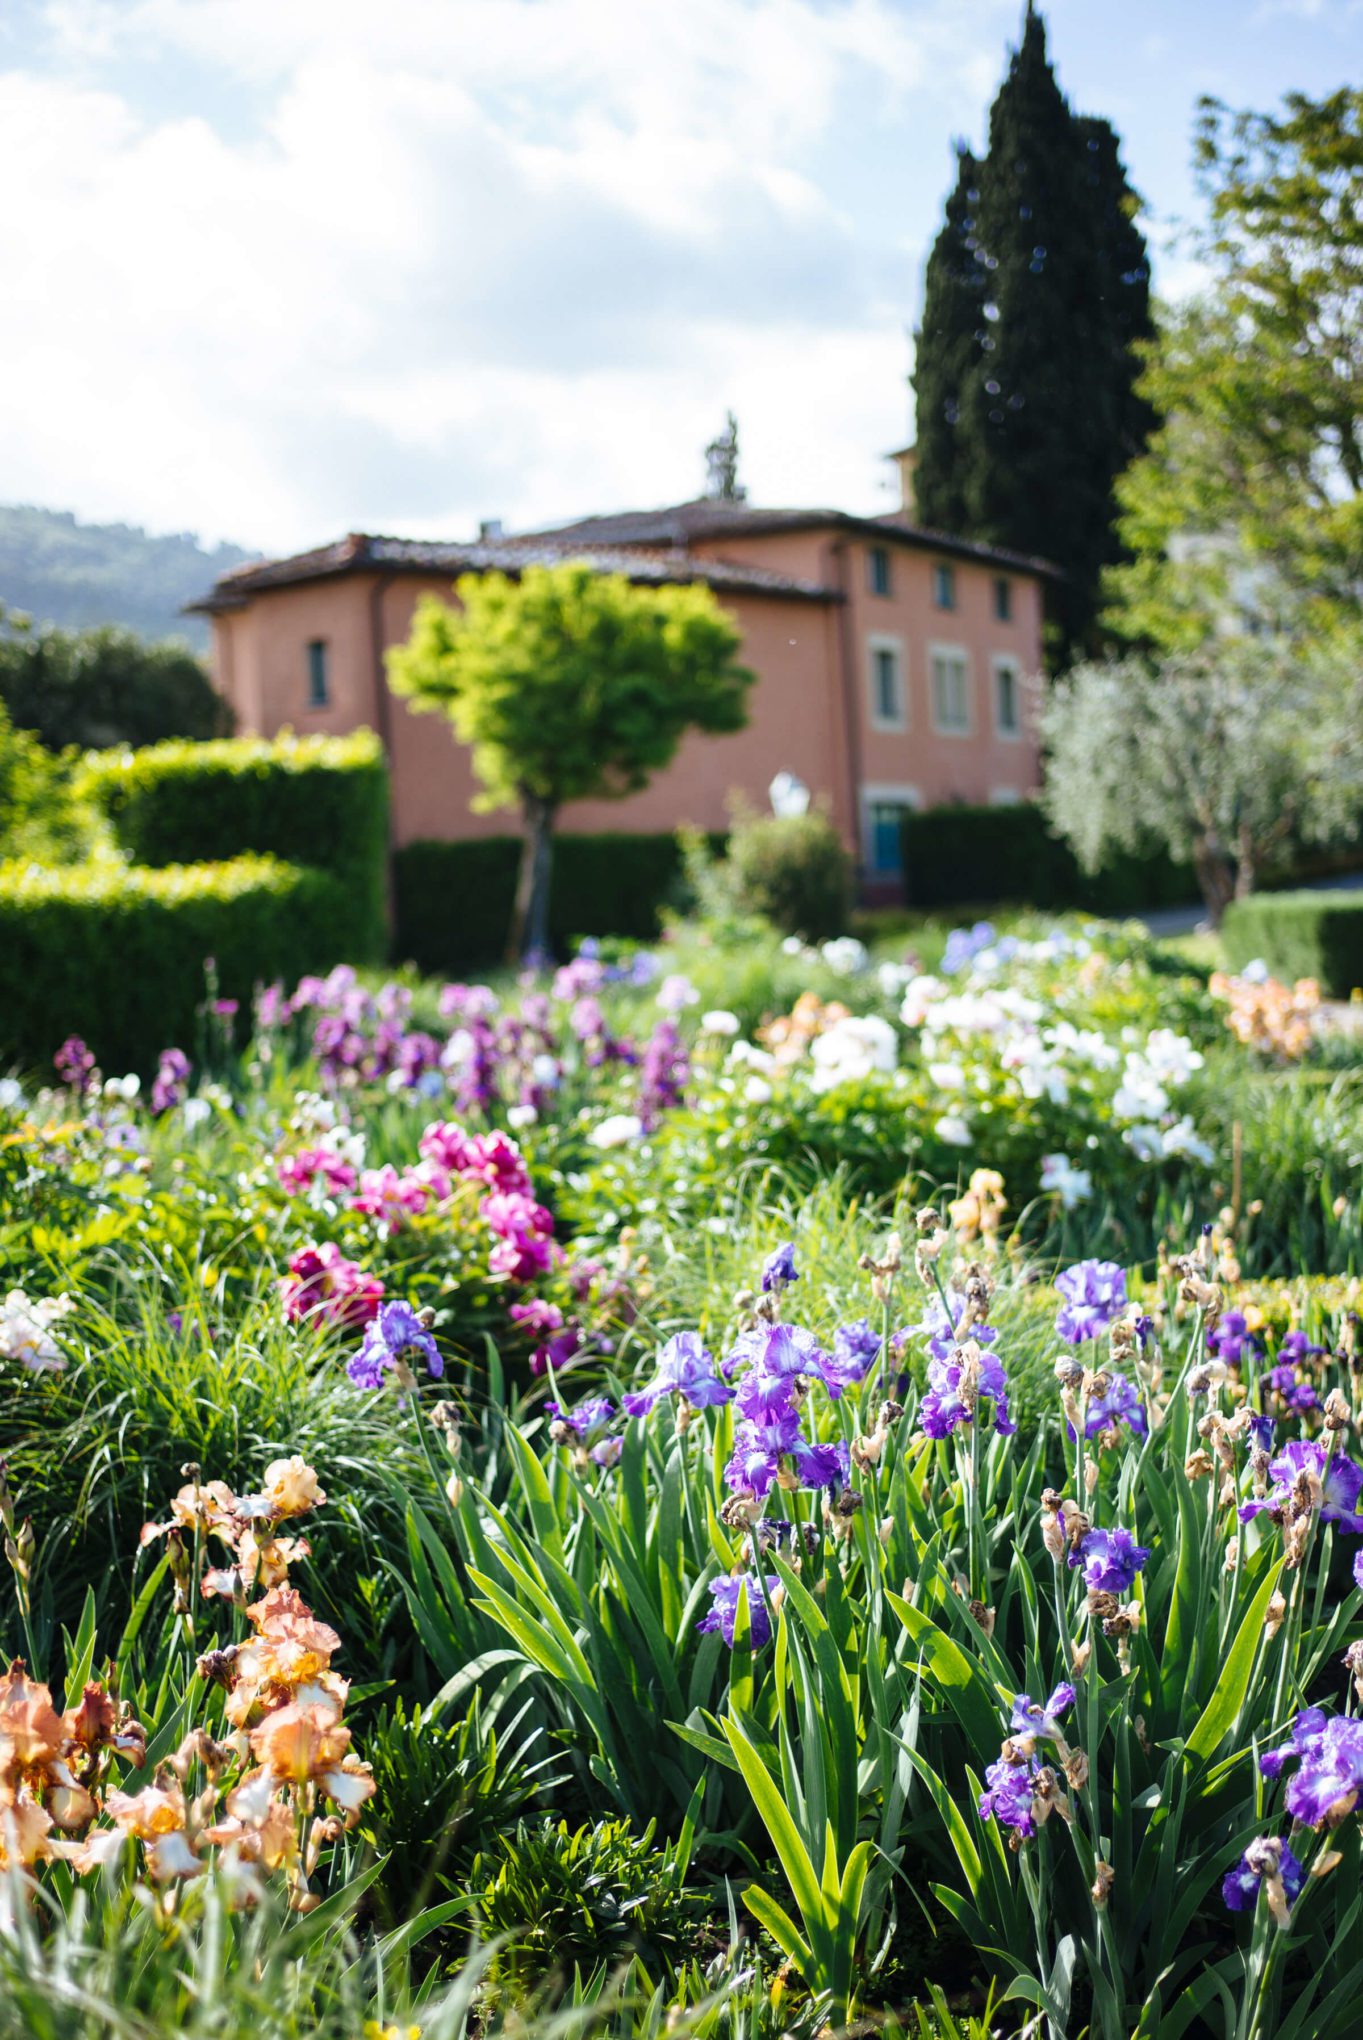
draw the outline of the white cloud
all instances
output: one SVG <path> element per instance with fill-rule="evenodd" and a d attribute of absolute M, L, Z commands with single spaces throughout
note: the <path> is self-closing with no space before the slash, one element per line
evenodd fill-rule
<path fill-rule="evenodd" d="M 687 0 L 222 0 L 53 0 L 28 69 L 0 73 L 0 185 L 6 204 L 7 368 L 0 390 L 8 495 L 288 548 L 358 527 L 461 533 L 486 513 L 519 523 L 693 494 L 701 478 L 700 449 L 730 405 L 739 413 L 749 484 L 765 500 L 875 502 L 878 454 L 903 436 L 906 317 L 915 295 L 920 238 L 839 203 L 826 163 L 851 124 L 945 123 L 985 95 L 997 72 L 1003 0 Z M 911 194 L 925 233 L 935 224 L 937 191 Z"/>

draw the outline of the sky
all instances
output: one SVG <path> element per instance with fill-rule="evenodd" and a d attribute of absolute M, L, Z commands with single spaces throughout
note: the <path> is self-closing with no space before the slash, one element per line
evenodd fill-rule
<path fill-rule="evenodd" d="M 924 262 L 954 173 L 953 139 L 983 144 L 988 108 L 1021 25 L 1017 0 L 0 0 L 0 498 L 287 552 L 358 530 L 462 538 L 493 517 L 512 531 L 592 512 L 681 501 L 702 491 L 705 447 L 731 408 L 739 420 L 743 479 L 756 503 L 894 508 L 887 452 L 912 434 L 907 375 Z M 1317 94 L 1360 79 L 1363 0 L 1055 0 L 1043 7 L 1060 82 L 1077 109 L 1111 119 L 1147 211 L 1159 289 L 1178 296 L 1198 275 L 1174 223 L 1198 218 L 1189 140 L 1198 95 L 1266 109 L 1291 87 Z"/>

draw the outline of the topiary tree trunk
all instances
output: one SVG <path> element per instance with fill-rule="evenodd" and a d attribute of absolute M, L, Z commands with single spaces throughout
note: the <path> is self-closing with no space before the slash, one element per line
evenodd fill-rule
<path fill-rule="evenodd" d="M 513 964 L 528 958 L 542 959 L 549 950 L 549 912 L 553 838 L 557 809 L 547 802 L 527 794 L 523 801 L 525 833 L 506 960 Z"/>

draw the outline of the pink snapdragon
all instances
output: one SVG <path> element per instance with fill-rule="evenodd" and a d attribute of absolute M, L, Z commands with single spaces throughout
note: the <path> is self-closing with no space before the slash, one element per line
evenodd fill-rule
<path fill-rule="evenodd" d="M 288 1274 L 279 1281 L 285 1312 L 290 1319 L 328 1322 L 351 1328 L 364 1326 L 377 1314 L 385 1290 L 382 1282 L 345 1257 L 333 1242 L 306 1245 L 291 1258 Z"/>

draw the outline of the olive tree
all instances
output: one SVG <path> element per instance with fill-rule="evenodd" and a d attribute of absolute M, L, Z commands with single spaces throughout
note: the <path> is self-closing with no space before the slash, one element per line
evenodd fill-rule
<path fill-rule="evenodd" d="M 686 730 L 732 733 L 746 722 L 746 694 L 756 676 L 736 662 L 739 631 L 703 584 L 645 588 L 583 564 L 551 565 L 527 565 L 516 579 L 501 573 L 466 574 L 456 582 L 457 609 L 431 595 L 420 601 L 408 642 L 387 654 L 390 684 L 415 710 L 446 715 L 458 739 L 471 747 L 480 810 L 519 807 L 526 829 L 511 941 L 512 953 L 546 950 L 553 829 L 563 804 L 589 798 L 619 798 L 639 790 L 672 759 Z"/>
<path fill-rule="evenodd" d="M 1080 665 L 1052 686 L 1041 714 L 1041 734 L 1049 756 L 1043 802 L 1052 827 L 1068 840 L 1085 869 L 1095 870 L 1112 850 L 1137 850 L 1157 843 L 1192 864 L 1213 925 L 1218 925 L 1228 901 L 1250 893 L 1267 860 L 1291 837 L 1320 842 L 1355 830 L 1363 810 L 1363 666 L 1355 649 L 1338 642 L 1311 648 L 1283 636 L 1267 638 L 1236 634 L 1213 638 L 1195 651 L 1174 653 L 1156 662 L 1137 658 Z"/>

